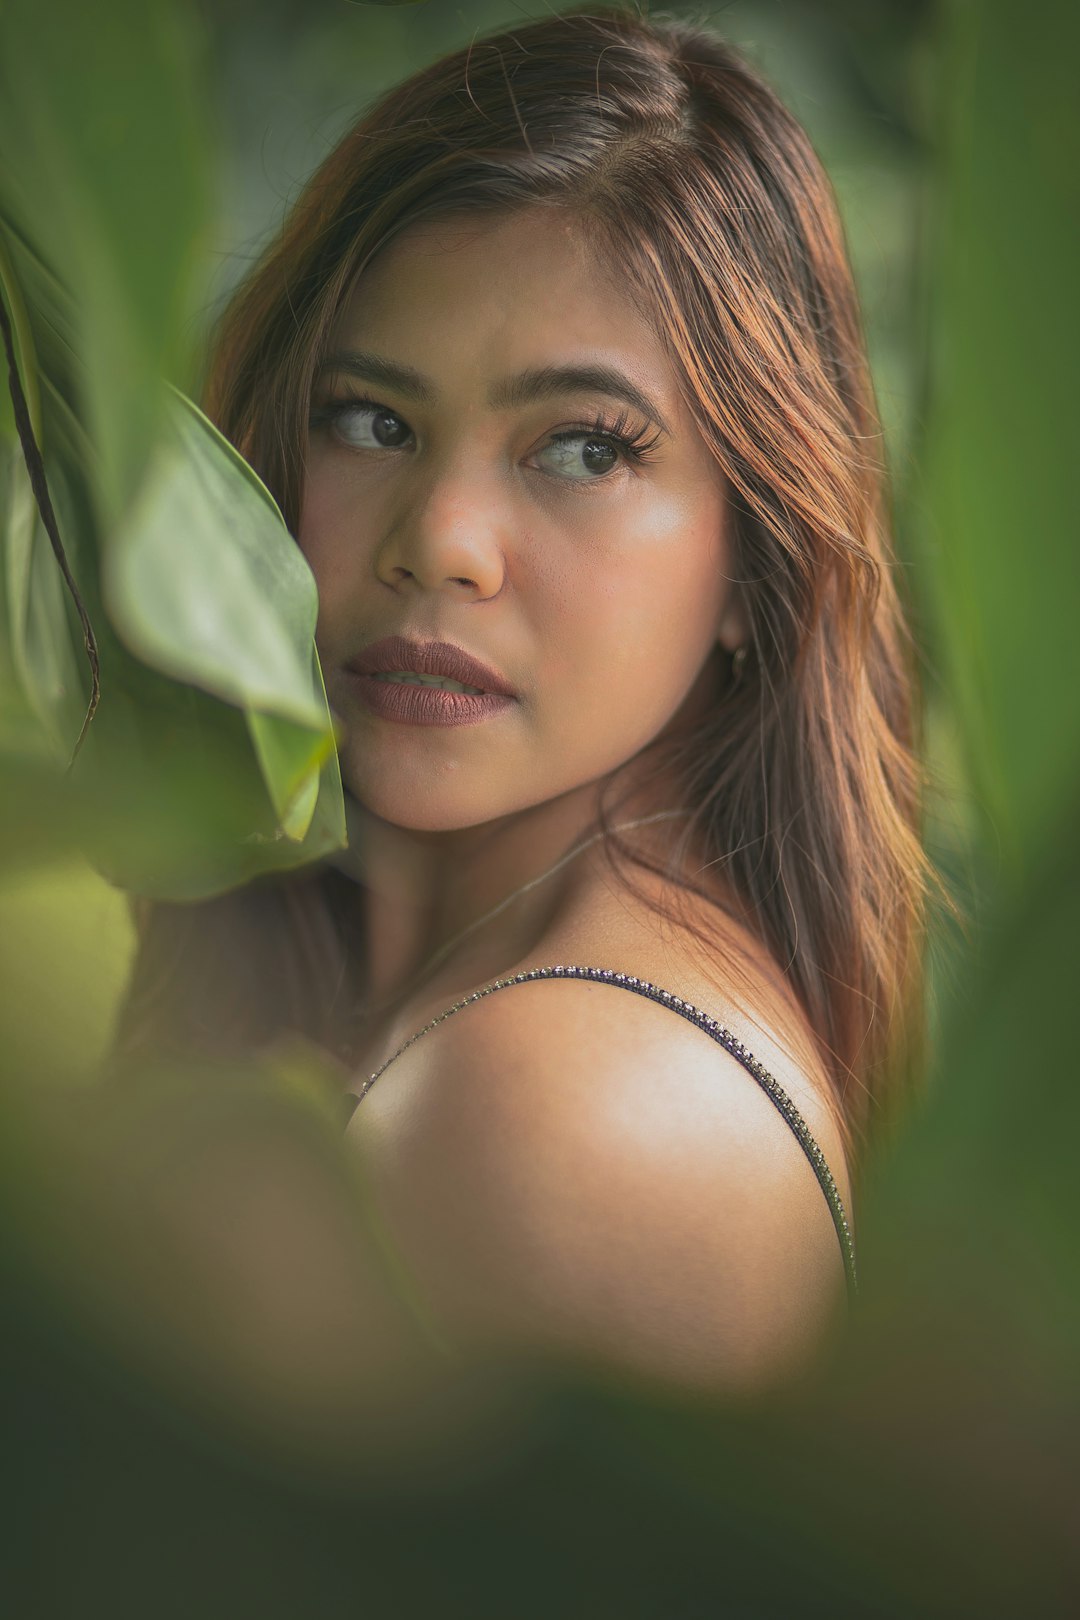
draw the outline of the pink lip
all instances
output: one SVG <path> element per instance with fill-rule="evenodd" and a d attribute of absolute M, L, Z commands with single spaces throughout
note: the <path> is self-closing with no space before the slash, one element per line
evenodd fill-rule
<path fill-rule="evenodd" d="M 377 717 L 407 725 L 444 727 L 470 725 L 491 717 L 513 706 L 514 700 L 501 694 L 485 693 L 474 694 L 451 692 L 436 688 L 379 681 L 370 675 L 351 672 L 357 694 L 367 709 Z"/>
<path fill-rule="evenodd" d="M 407 725 L 454 726 L 473 724 L 511 706 L 517 696 L 500 674 L 452 643 L 437 641 L 414 641 L 402 636 L 392 636 L 371 644 L 345 665 L 365 706 L 373 715 Z M 436 688 L 375 680 L 377 674 L 410 672 L 447 678 L 480 689 L 475 693 L 455 693 Z"/>
<path fill-rule="evenodd" d="M 365 648 L 344 666 L 353 674 L 363 676 L 391 673 L 409 672 L 452 679 L 462 684 L 479 688 L 482 695 L 513 699 L 517 695 L 499 673 L 454 644 L 440 641 L 414 641 L 401 636 L 391 636 L 376 642 Z M 480 698 L 464 694 L 455 694 L 426 689 L 437 697 L 458 699 L 476 703 Z M 394 692 L 394 688 L 385 683 L 371 682 L 366 685 L 377 690 Z M 418 687 L 405 687 L 397 690 L 422 694 L 425 689 Z"/>

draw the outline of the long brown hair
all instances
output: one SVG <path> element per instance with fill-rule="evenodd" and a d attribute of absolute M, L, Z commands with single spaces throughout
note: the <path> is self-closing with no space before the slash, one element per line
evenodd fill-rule
<path fill-rule="evenodd" d="M 373 255 L 412 222 L 466 212 L 503 213 L 543 203 L 571 210 L 596 250 L 654 316 L 698 425 L 728 483 L 735 563 L 751 627 L 745 678 L 726 686 L 706 724 L 673 755 L 689 816 L 671 867 L 690 846 L 722 866 L 732 891 L 792 989 L 812 1032 L 849 1146 L 863 1136 L 876 1100 L 899 1072 L 898 1056 L 918 1021 L 922 923 L 930 872 L 919 839 L 920 774 L 914 750 L 914 662 L 893 580 L 883 449 L 844 239 L 831 187 L 803 130 L 753 70 L 703 25 L 604 7 L 550 16 L 474 42 L 392 88 L 359 121 L 315 173 L 275 241 L 221 319 L 209 371 L 207 409 L 271 488 L 295 533 L 312 378 L 341 305 Z M 247 957 L 250 991 L 229 975 L 231 1010 L 201 998 L 205 1024 L 257 1032 L 292 1023 L 334 1043 L 334 1021 L 361 973 L 337 876 L 329 872 L 219 901 L 182 921 L 202 939 L 248 918 L 227 948 L 232 962 Z M 170 975 L 162 940 L 179 941 L 177 908 L 154 908 L 130 1005 L 133 1017 Z M 266 985 L 270 952 L 276 989 L 256 1011 L 256 982 Z"/>

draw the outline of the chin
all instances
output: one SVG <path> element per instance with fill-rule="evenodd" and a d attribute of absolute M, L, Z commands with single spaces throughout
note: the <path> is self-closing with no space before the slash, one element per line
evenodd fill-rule
<path fill-rule="evenodd" d="M 347 797 L 361 814 L 367 813 L 385 824 L 416 833 L 445 833 L 461 830 L 497 819 L 516 807 L 477 802 L 466 795 L 451 795 L 434 783 L 419 791 L 413 786 L 390 787 L 385 781 L 377 786 L 348 772 L 343 759 L 343 775 Z"/>

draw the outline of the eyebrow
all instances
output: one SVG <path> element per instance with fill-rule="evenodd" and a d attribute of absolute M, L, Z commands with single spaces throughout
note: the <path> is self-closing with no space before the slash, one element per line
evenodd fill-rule
<path fill-rule="evenodd" d="M 670 431 L 655 401 L 616 367 L 604 364 L 567 364 L 528 369 L 500 381 L 489 391 L 489 404 L 494 409 L 511 409 L 568 394 L 599 393 L 629 405 L 645 416 L 670 436 Z M 342 350 L 329 355 L 320 366 L 320 373 L 341 372 L 390 389 L 418 404 L 433 405 L 437 399 L 437 391 L 431 381 L 413 368 L 390 361 L 367 351 Z"/>

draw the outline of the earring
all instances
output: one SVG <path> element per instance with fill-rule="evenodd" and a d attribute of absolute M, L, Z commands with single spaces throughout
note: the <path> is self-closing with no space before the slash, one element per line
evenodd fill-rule
<path fill-rule="evenodd" d="M 733 653 L 731 657 L 731 683 L 732 687 L 740 685 L 743 679 L 749 650 L 747 643 L 742 643 Z"/>

